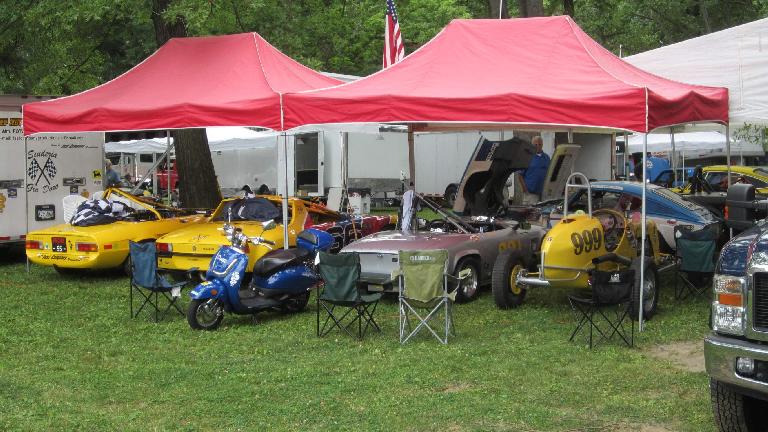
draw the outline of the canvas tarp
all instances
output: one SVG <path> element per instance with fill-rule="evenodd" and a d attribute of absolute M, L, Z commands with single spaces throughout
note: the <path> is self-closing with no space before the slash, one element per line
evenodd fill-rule
<path fill-rule="evenodd" d="M 768 125 L 768 56 L 765 51 L 768 47 L 768 18 L 759 20 L 624 58 L 624 60 L 647 71 L 670 79 L 694 84 L 727 87 L 729 91 L 730 109 L 730 123 L 736 127 L 746 123 Z"/>
<path fill-rule="evenodd" d="M 281 129 L 281 93 L 333 86 L 342 82 L 312 70 L 287 57 L 256 33 L 245 33 L 233 35 L 171 39 L 152 55 L 124 74 L 102 85 L 75 95 L 43 102 L 23 105 L 23 124 L 25 136 L 40 132 L 110 131 L 221 126 L 258 126 L 273 129 Z"/>
<path fill-rule="evenodd" d="M 692 122 L 728 122 L 728 89 L 690 85 L 668 80 L 645 72 L 621 60 L 594 41 L 567 16 L 498 20 L 454 20 L 432 40 L 397 64 L 363 79 L 336 87 L 284 95 L 285 128 L 307 124 L 358 122 L 458 123 L 471 124 L 496 123 L 534 125 L 591 126 L 643 132 L 662 126 Z"/>

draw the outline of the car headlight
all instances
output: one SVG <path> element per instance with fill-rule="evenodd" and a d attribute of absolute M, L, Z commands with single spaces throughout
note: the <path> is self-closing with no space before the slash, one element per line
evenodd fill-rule
<path fill-rule="evenodd" d="M 745 308 L 744 301 L 746 286 L 746 281 L 744 278 L 727 275 L 715 275 L 713 280 L 714 298 L 712 305 L 712 327 L 714 331 L 736 335 L 743 335 L 745 326 L 744 317 Z"/>

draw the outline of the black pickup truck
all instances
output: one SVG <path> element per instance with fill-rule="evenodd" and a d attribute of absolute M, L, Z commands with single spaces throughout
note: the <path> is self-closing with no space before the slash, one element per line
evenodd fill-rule
<path fill-rule="evenodd" d="M 729 188 L 726 204 L 728 208 L 728 224 L 742 232 L 730 240 L 722 249 L 719 257 L 713 282 L 713 293 L 711 311 L 711 333 L 705 339 L 705 362 L 710 381 L 711 396 L 715 421 L 720 431 L 768 431 L 768 219 L 756 220 L 768 207 L 768 201 L 755 199 L 753 185 L 736 184 Z"/>

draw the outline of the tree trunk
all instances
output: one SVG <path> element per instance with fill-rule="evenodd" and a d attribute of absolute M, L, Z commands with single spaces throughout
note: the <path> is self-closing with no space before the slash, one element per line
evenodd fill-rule
<path fill-rule="evenodd" d="M 178 184 L 181 206 L 189 208 L 215 208 L 221 199 L 220 193 L 213 165 L 205 129 L 182 129 L 173 131 L 175 153 L 176 157 L 176 168 L 178 172 Z M 162 14 L 168 7 L 170 0 L 152 0 L 152 18 L 158 47 L 164 45 L 171 37 L 183 37 L 187 36 L 185 23 L 182 17 L 176 17 L 170 22 L 163 18 Z"/>
<path fill-rule="evenodd" d="M 490 18 L 499 18 L 500 14 L 499 8 L 501 7 L 501 18 L 504 19 L 509 18 L 509 14 L 507 4 L 507 0 L 488 0 L 489 10 L 490 14 Z"/>
<path fill-rule="evenodd" d="M 520 13 L 520 17 L 532 17 L 543 16 L 544 14 L 543 0 L 518 0 L 519 9 Z"/>
<path fill-rule="evenodd" d="M 184 207 L 191 208 L 215 208 L 221 199 L 219 188 L 214 169 L 205 129 L 198 128 L 194 129 L 181 129 L 172 132 L 176 154 L 176 167 L 178 171 L 180 200 Z"/>
<path fill-rule="evenodd" d="M 563 6 L 564 14 L 570 16 L 570 17 L 574 17 L 575 10 L 574 5 L 574 0 L 563 0 Z"/>

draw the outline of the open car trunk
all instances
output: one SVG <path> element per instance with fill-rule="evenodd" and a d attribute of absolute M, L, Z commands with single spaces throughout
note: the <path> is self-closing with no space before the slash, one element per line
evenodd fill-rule
<path fill-rule="evenodd" d="M 479 142 L 462 177 L 453 210 L 457 213 L 467 216 L 481 215 L 486 216 L 494 216 L 500 213 L 500 209 L 508 207 L 508 195 L 506 191 L 510 175 L 527 168 L 535 152 L 535 147 L 527 141 L 517 138 L 504 141 L 491 141 L 483 139 Z M 556 147 L 548 169 L 541 197 L 529 193 L 525 203 L 531 205 L 541 201 L 563 198 L 565 183 L 572 170 L 573 165 L 581 146 L 576 144 L 561 144 Z"/>

